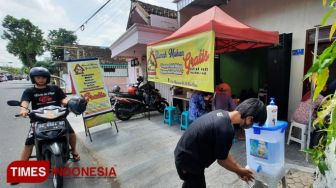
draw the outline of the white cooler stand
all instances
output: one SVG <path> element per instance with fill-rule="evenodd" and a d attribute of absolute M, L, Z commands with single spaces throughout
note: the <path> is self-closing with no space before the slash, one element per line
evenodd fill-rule
<path fill-rule="evenodd" d="M 264 188 L 266 183 L 268 188 L 277 188 L 280 181 L 282 182 L 282 187 L 287 188 L 286 180 L 285 176 L 286 174 L 284 164 L 284 134 L 287 127 L 288 123 L 284 121 L 277 121 L 277 125 L 273 127 L 269 127 L 263 126 L 253 125 L 253 127 L 245 130 L 246 136 L 246 142 L 247 168 L 253 171 L 255 178 L 255 182 L 246 185 L 246 187 L 252 188 Z"/>

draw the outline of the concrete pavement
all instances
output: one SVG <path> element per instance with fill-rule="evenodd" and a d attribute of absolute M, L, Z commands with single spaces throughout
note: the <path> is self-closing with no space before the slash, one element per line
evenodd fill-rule
<path fill-rule="evenodd" d="M 89 138 L 85 136 L 82 118 L 71 114 L 68 118 L 76 132 L 78 136 L 78 145 L 82 160 L 76 165 L 85 166 L 94 165 L 115 167 L 117 174 L 117 179 L 83 178 L 65 179 L 65 187 L 109 187 L 116 188 L 120 186 L 128 188 L 149 187 L 159 187 L 165 188 L 174 187 L 180 187 L 182 183 L 177 174 L 175 169 L 173 151 L 180 137 L 183 133 L 176 124 L 172 127 L 162 123 L 162 114 L 154 113 L 150 120 L 141 117 L 125 122 L 118 122 L 119 132 L 118 134 L 115 129 L 108 124 L 95 127 L 90 129 L 92 134 L 93 142 L 90 142 Z M 0 110 L 0 126 L 1 130 L 0 137 L 1 146 L 0 165 L 1 169 L 0 174 L 1 182 L 0 187 L 9 187 L 5 182 L 5 171 L 8 164 L 19 157 L 27 131 L 28 119 L 18 118 L 12 116 L 19 111 L 14 107 L 10 107 L 6 105 L 6 101 L 12 99 L 19 99 L 24 89 L 30 85 L 26 81 L 0 82 L 0 100 L 2 107 Z M 297 186 L 301 187 L 300 182 L 304 188 L 307 183 L 312 181 L 312 165 L 305 162 L 304 158 L 305 154 L 299 151 L 299 146 L 294 143 L 289 146 L 286 145 L 286 166 L 289 171 L 287 177 L 289 186 L 293 187 Z M 243 187 L 247 185 L 234 174 L 222 168 L 216 162 L 205 171 L 208 187 Z M 245 142 L 239 141 L 232 146 L 231 152 L 242 165 L 246 165 Z M 35 184 L 21 184 L 15 187 L 51 187 L 49 182 L 37 185 Z"/>
<path fill-rule="evenodd" d="M 181 187 L 182 182 L 179 178 L 175 169 L 173 151 L 180 137 L 183 133 L 177 124 L 171 127 L 163 123 L 161 114 L 155 113 L 151 116 L 151 120 L 144 118 L 141 115 L 126 122 L 118 121 L 119 133 L 112 127 L 108 124 L 98 126 L 90 129 L 93 141 L 94 142 L 90 142 L 89 137 L 85 136 L 82 118 L 74 116 L 68 119 L 77 133 L 81 143 L 97 156 L 102 163 L 111 166 L 115 166 L 117 173 L 117 180 L 121 187 L 129 188 L 148 187 L 160 187 L 165 188 L 172 187 Z M 240 180 L 237 175 L 224 169 L 215 163 L 205 171 L 207 187 L 226 187 L 230 188 L 235 187 L 246 187 L 246 183 Z M 286 147 L 286 166 L 288 173 L 287 177 L 295 182 L 297 178 L 289 176 L 295 172 L 302 172 L 306 173 L 306 177 L 312 182 L 312 173 L 314 170 L 312 165 L 304 161 L 305 154 L 299 151 L 299 145 L 292 144 Z M 239 141 L 232 146 L 231 152 L 238 162 L 246 166 L 245 141 Z"/>

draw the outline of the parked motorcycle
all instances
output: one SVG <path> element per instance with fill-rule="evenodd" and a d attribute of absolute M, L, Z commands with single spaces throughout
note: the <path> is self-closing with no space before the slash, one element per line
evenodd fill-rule
<path fill-rule="evenodd" d="M 33 123 L 31 124 L 34 134 L 35 138 L 35 142 L 36 156 L 37 160 L 48 160 L 50 163 L 50 168 L 53 169 L 57 168 L 58 169 L 63 168 L 67 162 L 70 158 L 69 139 L 69 132 L 68 127 L 66 124 L 66 117 L 69 113 L 69 110 L 67 108 L 56 106 L 51 105 L 35 110 L 29 110 L 28 114 Z M 63 188 L 63 177 L 59 174 L 51 174 L 52 176 L 53 186 L 56 188 Z M 6 103 L 10 106 L 20 106 L 20 102 L 12 100 Z M 19 117 L 21 115 L 15 115 L 15 117 Z M 31 156 L 32 159 L 35 156 Z"/>
<path fill-rule="evenodd" d="M 166 99 L 161 96 L 160 92 L 148 83 L 141 85 L 144 78 L 140 77 L 137 79 L 138 83 L 132 86 L 134 92 L 130 92 L 130 88 L 128 93 L 122 93 L 118 92 L 118 87 L 115 87 L 112 93 L 111 102 L 112 108 L 115 112 L 117 118 L 124 121 L 130 119 L 133 115 L 150 111 L 158 111 L 163 114 L 165 107 L 169 105 Z"/>
<path fill-rule="evenodd" d="M 116 102 L 115 97 L 120 97 L 133 98 L 139 100 L 143 100 L 143 94 L 141 91 L 141 90 L 140 86 L 143 81 L 143 77 L 139 76 L 137 80 L 137 83 L 133 84 L 128 87 L 128 92 L 120 92 L 120 87 L 117 85 L 113 87 L 111 93 L 112 91 L 110 98 L 111 105 L 114 106 L 115 102 Z"/>

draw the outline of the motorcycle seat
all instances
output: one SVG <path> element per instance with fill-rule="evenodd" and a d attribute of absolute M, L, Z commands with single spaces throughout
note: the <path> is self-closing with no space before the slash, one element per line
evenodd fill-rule
<path fill-rule="evenodd" d="M 121 92 L 119 93 L 115 93 L 114 92 L 115 96 L 120 97 L 124 97 L 137 99 L 142 100 L 143 99 L 142 96 L 136 95 L 131 95 L 127 93 Z"/>

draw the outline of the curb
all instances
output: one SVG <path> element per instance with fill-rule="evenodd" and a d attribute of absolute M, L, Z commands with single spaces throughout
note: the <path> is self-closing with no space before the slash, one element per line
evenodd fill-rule
<path fill-rule="evenodd" d="M 313 168 L 301 166 L 295 164 L 287 163 L 285 165 L 285 169 L 287 170 L 294 169 L 300 171 L 306 172 L 308 173 L 312 173 L 312 175 L 315 171 L 315 169 Z"/>

